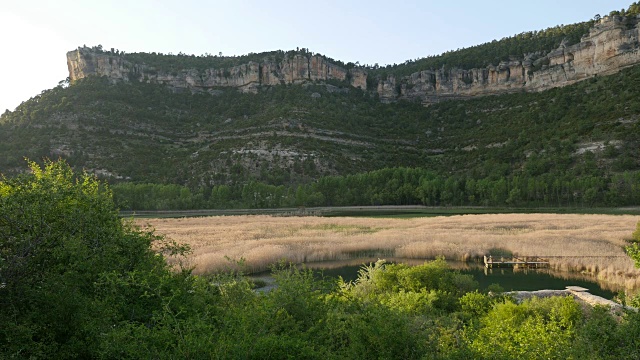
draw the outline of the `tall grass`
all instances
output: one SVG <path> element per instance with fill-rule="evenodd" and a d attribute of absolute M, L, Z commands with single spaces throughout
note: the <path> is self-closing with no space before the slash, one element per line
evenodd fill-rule
<path fill-rule="evenodd" d="M 601 281 L 633 289 L 640 287 L 640 272 L 624 253 L 623 247 L 633 231 L 640 217 L 626 215 L 526 214 L 489 214 L 426 218 L 399 219 L 293 217 L 237 216 L 172 219 L 146 219 L 140 221 L 142 225 L 148 224 L 177 242 L 189 244 L 194 252 L 186 259 L 197 274 L 220 271 L 234 265 L 233 260 L 243 259 L 248 272 L 258 272 L 283 259 L 294 263 L 352 259 L 357 257 L 378 256 L 414 259 L 427 259 L 442 255 L 449 259 L 466 261 L 479 258 L 488 253 L 503 253 L 525 256 L 552 256 L 549 263 L 553 269 L 590 274 Z"/>

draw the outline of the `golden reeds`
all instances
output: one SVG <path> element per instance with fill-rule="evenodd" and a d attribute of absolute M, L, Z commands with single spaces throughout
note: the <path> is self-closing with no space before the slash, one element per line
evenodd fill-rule
<path fill-rule="evenodd" d="M 244 260 L 247 271 L 258 272 L 283 259 L 294 263 L 340 260 L 372 256 L 418 259 L 427 259 L 442 255 L 449 259 L 468 260 L 496 251 L 524 256 L 565 256 L 549 258 L 552 269 L 592 274 L 600 280 L 630 288 L 640 288 L 640 272 L 624 253 L 623 248 L 640 219 L 636 216 L 556 214 L 489 214 L 409 219 L 234 216 L 169 219 L 147 219 L 138 221 L 142 225 L 149 224 L 162 234 L 179 243 L 189 244 L 193 251 L 187 259 L 196 273 L 218 272 L 232 265 L 229 259 Z"/>

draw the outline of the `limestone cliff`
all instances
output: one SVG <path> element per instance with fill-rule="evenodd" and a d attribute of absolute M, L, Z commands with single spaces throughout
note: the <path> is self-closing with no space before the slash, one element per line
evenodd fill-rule
<path fill-rule="evenodd" d="M 640 63 L 640 52 L 638 19 L 625 19 L 619 16 L 608 16 L 601 19 L 579 43 L 569 46 L 563 44 L 557 49 L 545 54 L 535 53 L 526 55 L 521 58 L 480 69 L 425 70 L 400 79 L 390 77 L 380 81 L 377 90 L 382 101 L 393 101 L 399 98 L 419 100 L 426 104 L 437 102 L 444 99 L 459 98 L 523 91 L 539 91 L 555 87 L 568 85 L 595 75 L 607 75 L 618 71 L 623 68 Z"/>
<path fill-rule="evenodd" d="M 424 70 L 402 78 L 391 76 L 378 80 L 376 89 L 369 89 L 378 93 L 381 101 L 388 102 L 400 99 L 416 100 L 428 104 L 448 99 L 456 99 L 523 91 L 538 91 L 571 84 L 595 75 L 607 75 L 626 67 L 640 63 L 640 47 L 638 40 L 640 36 L 639 18 L 627 19 L 617 16 L 605 16 L 578 43 L 570 46 L 562 44 L 559 48 L 548 53 L 538 53 L 526 54 L 495 65 L 479 69 Z M 281 60 L 266 57 L 259 62 L 252 61 L 228 68 L 185 69 L 168 71 L 145 64 L 132 63 L 123 55 L 83 47 L 67 53 L 70 80 L 74 81 L 90 75 L 106 76 L 113 81 L 128 81 L 133 78 L 152 83 L 164 84 L 176 89 L 188 89 L 194 92 L 207 91 L 215 92 L 218 87 L 234 87 L 243 92 L 256 92 L 260 85 L 299 84 L 311 81 L 323 81 L 336 80 L 348 83 L 352 86 L 366 90 L 368 73 L 365 68 L 356 67 L 348 69 L 332 62 L 324 56 L 305 53 L 285 54 Z"/>
<path fill-rule="evenodd" d="M 146 82 L 164 84 L 176 89 L 188 89 L 195 92 L 204 91 L 213 91 L 219 87 L 234 87 L 243 92 L 255 92 L 258 86 L 265 85 L 298 84 L 310 81 L 324 81 L 331 80 L 346 81 L 352 86 L 366 89 L 366 81 L 367 73 L 362 68 L 347 69 L 331 62 L 321 55 L 314 55 L 296 54 L 292 56 L 285 55 L 283 60 L 279 61 L 266 57 L 262 62 L 249 61 L 248 63 L 227 68 L 185 69 L 168 71 L 145 64 L 138 64 L 128 61 L 126 56 L 109 52 L 97 51 L 91 48 L 82 47 L 67 53 L 67 62 L 69 70 L 69 77 L 72 82 L 90 75 L 105 76 L 114 81 L 129 81 L 135 78 Z"/>

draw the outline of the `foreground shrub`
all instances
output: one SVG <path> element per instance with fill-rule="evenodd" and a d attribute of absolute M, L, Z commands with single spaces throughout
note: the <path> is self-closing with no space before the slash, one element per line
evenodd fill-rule
<path fill-rule="evenodd" d="M 95 357 L 105 334 L 110 333 L 122 320 L 149 326 L 154 322 L 154 311 L 170 304 L 163 303 L 164 299 L 177 289 L 172 283 L 177 279 L 169 270 L 162 256 L 152 251 L 151 244 L 162 239 L 123 224 L 113 203 L 110 191 L 91 176 L 85 174 L 76 178 L 68 165 L 63 162 L 46 162 L 43 168 L 31 162 L 31 173 L 0 181 L 0 303 L 0 353 L 3 357 L 34 358 L 80 358 Z"/>
<path fill-rule="evenodd" d="M 518 359 L 556 359 L 567 358 L 575 335 L 575 330 L 581 319 L 581 312 L 577 303 L 570 297 L 556 297 L 544 299 L 534 298 L 519 305 L 509 301 L 496 305 L 484 316 L 480 318 L 481 326 L 477 332 L 472 334 L 471 347 L 481 358 Z"/>

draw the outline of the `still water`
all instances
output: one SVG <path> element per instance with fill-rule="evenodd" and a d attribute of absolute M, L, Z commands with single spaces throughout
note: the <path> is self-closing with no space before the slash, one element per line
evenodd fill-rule
<path fill-rule="evenodd" d="M 592 278 L 585 275 L 553 271 L 548 269 L 534 269 L 516 270 L 508 268 L 494 269 L 486 269 L 482 264 L 474 263 L 448 262 L 450 266 L 464 274 L 472 275 L 479 284 L 480 290 L 486 290 L 491 284 L 498 284 L 506 291 L 530 291 L 546 289 L 557 290 L 563 290 L 568 286 L 578 286 L 589 289 L 590 293 L 612 300 L 618 291 L 603 288 Z M 336 278 L 340 275 L 346 281 L 354 281 L 358 276 L 358 271 L 363 264 L 370 264 L 378 259 L 360 259 L 340 262 L 312 263 L 305 266 L 318 271 L 326 278 Z M 415 265 L 423 264 L 425 260 L 393 259 L 388 262 L 400 262 Z"/>

